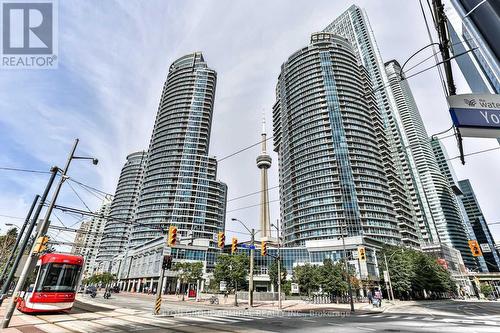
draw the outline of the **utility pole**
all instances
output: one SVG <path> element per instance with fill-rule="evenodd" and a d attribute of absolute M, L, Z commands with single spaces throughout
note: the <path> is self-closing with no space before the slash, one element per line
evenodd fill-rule
<path fill-rule="evenodd" d="M 347 263 L 346 249 L 344 236 L 342 228 L 341 229 L 341 234 L 343 249 L 343 255 L 345 263 L 345 267 L 346 277 L 348 284 L 348 290 L 350 301 L 350 310 L 352 313 L 355 312 L 353 301 L 352 287 L 349 272 L 348 261 Z M 345 226 L 347 230 L 347 226 L 345 224 Z"/>
<path fill-rule="evenodd" d="M 41 197 L 36 211 L 31 220 L 31 222 L 15 259 L 9 275 L 3 285 L 0 297 L 0 305 L 1 305 L 11 283 L 20 261 L 29 241 L 32 233 L 37 222 L 39 216 L 47 198 L 52 186 L 58 171 L 57 167 L 53 166 L 50 171 L 51 171 L 51 175 L 44 191 Z"/>
<path fill-rule="evenodd" d="M 278 220 L 276 224 L 277 225 L 271 225 L 276 228 L 277 232 L 277 242 L 278 240 L 277 247 L 277 258 L 278 278 L 278 307 L 281 311 L 282 307 L 281 284 L 281 260 L 280 251 L 281 239 L 280 234 Z"/>
<path fill-rule="evenodd" d="M 253 281 L 254 269 L 254 262 L 255 242 L 255 230 L 253 227 L 251 230 L 251 238 L 250 259 L 250 267 L 249 288 L 249 306 L 253 308 L 253 297 L 254 285 Z"/>
<path fill-rule="evenodd" d="M 26 218 L 22 226 L 17 235 L 15 243 L 11 253 L 10 253 L 9 257 L 6 262 L 0 277 L 0 283 L 3 283 L 5 275 L 10 264 L 13 258 L 21 239 L 25 229 L 29 222 L 32 214 L 37 202 L 40 197 L 39 195 L 36 195 L 33 201 Z"/>
<path fill-rule="evenodd" d="M 456 95 L 456 87 L 454 83 L 453 75 L 450 57 L 450 42 L 448 38 L 446 23 L 446 16 L 444 12 L 444 7 L 441 0 L 432 0 L 433 9 L 435 20 L 435 27 L 437 31 L 440 44 L 440 51 L 443 61 L 443 65 L 446 77 L 448 94 L 449 96 Z M 462 137 L 459 129 L 455 128 L 455 132 L 459 149 L 461 162 L 463 164 L 465 164 L 464 154 L 463 150 Z"/>
<path fill-rule="evenodd" d="M 394 301 L 394 297 L 391 280 L 390 274 L 388 266 L 387 257 L 386 259 L 386 255 L 384 252 L 384 257 L 385 265 L 387 273 L 388 281 L 385 282 L 388 283 L 390 294 L 390 299 L 391 297 L 393 302 Z"/>
<path fill-rule="evenodd" d="M 162 256 L 162 263 L 160 273 L 156 295 L 155 307 L 154 310 L 153 314 L 155 315 L 159 315 L 162 301 L 162 296 L 163 284 L 165 269 L 163 262 L 164 260 L 164 249 L 163 247 Z"/>
<path fill-rule="evenodd" d="M 253 305 L 253 289 L 254 285 L 253 283 L 254 257 L 255 241 L 255 237 L 256 233 L 254 228 L 250 229 L 241 221 L 235 218 L 231 218 L 232 221 L 236 221 L 242 224 L 246 230 L 250 233 L 251 237 L 250 256 L 250 263 L 249 290 L 249 306 L 252 307 Z M 237 304 L 236 301 L 236 291 L 235 294 L 235 304 Z"/>
<path fill-rule="evenodd" d="M 38 232 L 35 238 L 36 239 L 43 236 L 47 233 L 50 223 L 50 217 L 63 184 L 68 178 L 67 173 L 72 160 L 75 159 L 92 159 L 94 166 L 98 163 L 97 159 L 86 157 L 78 157 L 74 155 L 80 139 L 75 139 L 75 141 L 69 156 L 68 157 L 65 167 L 62 171 L 60 180 L 53 194 L 52 198 Z M 24 267 L 13 294 L 11 301 L 7 307 L 3 323 L 2 324 L 2 328 L 7 328 L 9 324 L 16 305 L 17 298 L 23 285 L 24 285 L 27 278 L 30 272 L 28 272 L 32 263 L 38 259 L 38 254 L 34 253 L 34 245 L 33 245 Z"/>

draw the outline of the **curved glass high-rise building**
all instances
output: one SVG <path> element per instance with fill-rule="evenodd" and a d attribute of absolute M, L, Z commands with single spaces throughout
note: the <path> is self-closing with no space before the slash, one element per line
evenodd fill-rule
<path fill-rule="evenodd" d="M 395 209 L 403 244 L 413 247 L 420 247 L 420 232 L 415 210 L 412 200 L 413 182 L 411 181 L 410 168 L 408 164 L 404 147 L 407 143 L 400 129 L 400 122 L 397 107 L 388 85 L 388 81 L 381 55 L 366 12 L 356 5 L 352 5 L 324 29 L 324 31 L 337 34 L 348 39 L 359 62 L 366 68 L 370 80 L 373 86 L 376 104 L 381 113 L 386 137 L 389 143 L 388 148 L 382 147 L 381 151 L 384 157 L 384 168 L 389 181 L 390 192 Z"/>
<path fill-rule="evenodd" d="M 351 45 L 345 38 L 331 33 L 321 32 L 312 35 L 310 45 L 295 52 L 282 66 L 276 90 L 277 100 L 273 108 L 274 146 L 279 155 L 280 201 L 285 246 L 302 246 L 309 240 L 336 239 L 341 233 L 351 237 L 361 235 L 394 244 L 400 243 L 400 234 L 386 176 L 381 148 L 387 146 L 380 112 L 376 106 L 375 98 L 367 72 L 358 62 Z"/>
<path fill-rule="evenodd" d="M 147 153 L 143 151 L 130 154 L 127 156 L 127 160 L 122 169 L 120 175 L 114 198 L 111 205 L 109 217 L 105 226 L 97 259 L 101 266 L 100 270 L 106 271 L 110 270 L 112 261 L 114 256 L 120 254 L 128 245 L 130 234 L 134 221 L 139 191 L 140 190 Z"/>
<path fill-rule="evenodd" d="M 164 234 L 170 225 L 175 225 L 178 229 L 178 235 L 213 240 L 214 234 L 224 230 L 227 185 L 216 180 L 217 160 L 208 156 L 212 116 L 216 85 L 216 72 L 208 67 L 201 53 L 198 52 L 186 55 L 174 61 L 170 68 L 162 93 L 148 152 L 147 162 L 136 214 L 136 223 L 132 231 L 131 246 L 138 245 Z"/>

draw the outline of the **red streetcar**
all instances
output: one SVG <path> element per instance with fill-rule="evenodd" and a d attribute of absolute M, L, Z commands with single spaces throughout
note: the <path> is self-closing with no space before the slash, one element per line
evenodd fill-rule
<path fill-rule="evenodd" d="M 84 260 L 82 256 L 68 254 L 52 253 L 42 254 L 37 262 L 36 277 L 33 284 L 30 284 L 28 290 L 23 292 L 17 300 L 17 309 L 26 313 L 55 312 L 70 311 L 73 305 L 76 295 L 77 288 L 81 276 Z"/>

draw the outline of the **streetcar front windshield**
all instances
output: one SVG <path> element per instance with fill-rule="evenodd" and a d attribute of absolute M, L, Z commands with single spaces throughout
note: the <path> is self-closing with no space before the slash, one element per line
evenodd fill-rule
<path fill-rule="evenodd" d="M 80 276 L 81 266 L 79 265 L 56 263 L 47 263 L 49 264 L 42 265 L 35 290 L 37 292 L 75 292 L 79 276 Z"/>

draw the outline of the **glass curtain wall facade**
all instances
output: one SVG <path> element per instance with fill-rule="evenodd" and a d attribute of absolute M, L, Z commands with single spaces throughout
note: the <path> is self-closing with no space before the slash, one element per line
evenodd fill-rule
<path fill-rule="evenodd" d="M 468 240 L 473 238 L 468 232 L 469 228 L 464 224 L 467 222 L 462 215 L 456 216 L 456 211 L 460 212 L 459 197 L 454 196 L 454 206 L 443 206 L 444 214 L 448 216 L 446 225 L 438 226 L 438 232 L 440 236 L 440 242 L 451 246 L 460 251 L 465 265 L 468 268 L 472 270 L 477 270 L 477 264 L 473 257 L 468 244 Z M 458 188 L 456 184 L 455 176 L 452 168 L 448 161 L 448 157 L 444 148 L 438 140 L 431 140 L 431 146 L 441 172 L 446 178 L 451 188 Z M 460 193 L 459 189 L 456 194 Z"/>
<path fill-rule="evenodd" d="M 454 55 L 462 54 L 467 51 L 474 50 L 455 59 L 467 82 L 470 88 L 473 93 L 500 93 L 500 63 L 499 59 L 500 51 L 500 47 L 498 41 L 498 36 L 500 29 L 500 7 L 497 0 L 445 0 L 444 2 L 447 19 L 447 26 L 449 31 L 452 51 Z"/>
<path fill-rule="evenodd" d="M 273 109 L 274 147 L 279 156 L 280 206 L 285 246 L 304 246 L 307 240 L 336 239 L 342 233 L 348 236 L 362 235 L 395 244 L 400 243 L 400 234 L 388 187 L 388 180 L 384 171 L 380 145 L 387 143 L 383 134 L 381 115 L 375 105 L 372 88 L 366 72 L 358 63 L 351 45 L 342 37 L 323 32 L 312 34 L 310 45 L 294 53 L 282 66 L 276 89 L 276 102 Z"/>
<path fill-rule="evenodd" d="M 118 255 L 127 248 L 131 230 L 134 223 L 136 209 L 139 191 L 141 186 L 143 174 L 147 153 L 143 151 L 133 153 L 127 156 L 127 160 L 121 171 L 114 197 L 111 206 L 109 218 L 106 223 L 97 259 L 100 264 L 100 269 L 104 271 L 110 271 L 114 256 Z"/>
<path fill-rule="evenodd" d="M 458 184 L 463 194 L 461 198 L 468 218 L 472 226 L 474 234 L 482 250 L 485 263 L 488 271 L 491 272 L 500 272 L 500 255 L 496 247 L 496 245 L 489 228 L 481 209 L 479 203 L 470 182 L 467 178 L 466 180 L 460 180 Z"/>
<path fill-rule="evenodd" d="M 380 53 L 366 13 L 356 5 L 353 5 L 324 29 L 325 32 L 331 32 L 344 37 L 352 44 L 352 48 L 358 60 L 366 69 L 374 90 L 376 104 L 381 113 L 385 132 L 389 145 L 380 149 L 384 159 L 384 168 L 388 178 L 391 196 L 395 209 L 400 230 L 402 234 L 402 242 L 406 245 L 418 248 L 420 244 L 419 235 L 419 228 L 416 209 L 413 204 L 412 195 L 415 191 L 410 168 L 407 161 L 405 148 L 408 144 L 401 132 L 401 125 L 394 99 L 388 85 L 388 80 Z"/>
<path fill-rule="evenodd" d="M 411 160 L 410 165 L 414 165 L 416 171 L 414 175 L 418 197 L 421 199 L 423 214 L 421 222 L 423 238 L 428 243 L 439 242 L 441 238 L 445 240 L 450 239 L 447 223 L 455 224 L 461 219 L 460 210 L 456 203 L 456 197 L 445 175 L 442 174 L 431 146 L 430 140 L 409 86 L 398 62 L 393 60 L 385 64 L 390 84 L 401 118 L 405 134 L 409 142 L 408 155 Z"/>
<path fill-rule="evenodd" d="M 131 246 L 135 246 L 165 234 L 170 225 L 176 225 L 179 236 L 186 237 L 210 239 L 214 247 L 213 237 L 216 233 L 224 230 L 227 185 L 216 180 L 217 163 L 216 159 L 208 156 L 211 126 L 216 85 L 216 72 L 208 67 L 201 53 L 196 52 L 179 58 L 171 65 L 162 93 L 156 120 L 150 143 L 142 188 L 140 192 L 135 224 L 131 238 Z"/>

